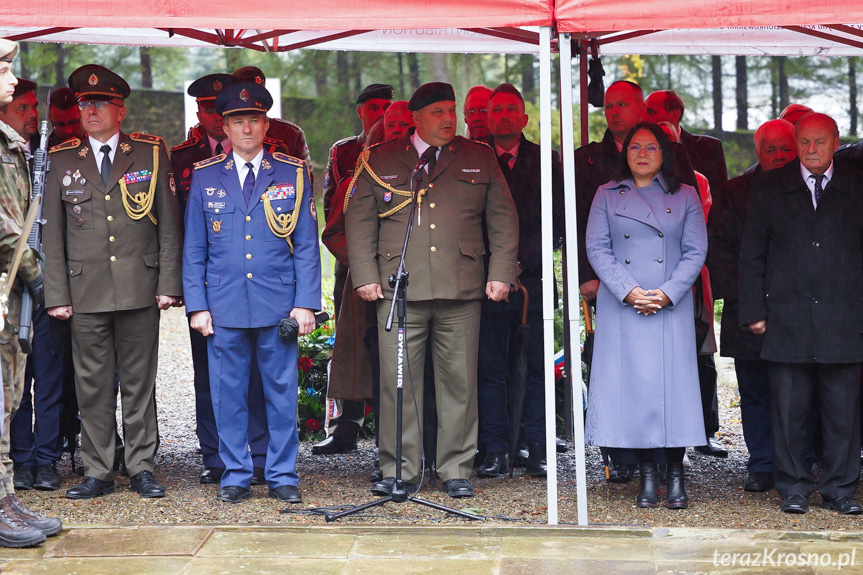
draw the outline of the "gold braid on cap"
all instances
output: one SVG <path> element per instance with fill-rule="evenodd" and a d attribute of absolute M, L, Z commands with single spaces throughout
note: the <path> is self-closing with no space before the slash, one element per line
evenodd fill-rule
<path fill-rule="evenodd" d="M 146 192 L 138 192 L 134 196 L 129 192 L 126 184 L 125 177 L 120 177 L 119 184 L 122 192 L 123 204 L 128 216 L 134 220 L 139 220 L 146 216 L 151 220 L 154 225 L 157 225 L 157 219 L 150 213 L 154 202 L 159 162 L 159 145 L 153 146 L 153 169 L 149 187 Z"/>
<path fill-rule="evenodd" d="M 412 199 L 412 193 L 409 191 L 398 190 L 380 179 L 368 164 L 368 159 L 370 155 L 370 150 L 366 149 L 361 153 L 354 171 L 354 175 L 349 185 L 348 192 L 346 196 L 343 209 L 345 214 L 347 212 L 348 204 L 350 197 L 350 192 L 353 188 L 359 176 L 363 170 L 367 171 L 372 179 L 379 185 L 386 190 L 403 197 L 408 197 L 404 201 L 386 212 L 377 215 L 382 219 L 394 214 L 410 204 Z M 426 195 L 427 188 L 421 188 L 417 194 L 417 200 L 418 206 L 421 206 L 423 196 Z"/>
<path fill-rule="evenodd" d="M 266 191 L 260 196 L 263 204 L 267 223 L 270 229 L 274 235 L 280 238 L 286 239 L 293 256 L 293 246 L 290 237 L 296 227 L 300 209 L 303 207 L 304 184 L 303 171 L 303 167 L 298 167 L 296 171 L 296 186 L 297 188 L 295 206 L 293 212 L 289 214 L 276 214 L 272 208 L 270 199 Z"/>

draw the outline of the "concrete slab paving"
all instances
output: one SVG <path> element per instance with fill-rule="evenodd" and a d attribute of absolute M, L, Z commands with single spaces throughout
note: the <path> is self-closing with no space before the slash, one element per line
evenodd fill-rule
<path fill-rule="evenodd" d="M 638 561 L 595 560 L 573 559 L 537 559 L 505 558 L 501 561 L 500 570 L 500 575 L 558 575 L 571 573 L 581 575 L 655 575 L 656 568 L 653 562 Z"/>
<path fill-rule="evenodd" d="M 344 572 L 347 560 L 329 559 L 315 559 L 292 557 L 275 558 L 271 557 L 242 557 L 200 558 L 196 557 L 189 562 L 181 575 L 232 575 L 240 573 L 259 575 L 340 575 Z"/>
<path fill-rule="evenodd" d="M 62 557 L 44 559 L 31 569 L 28 573 L 44 575 L 180 575 L 192 558 L 162 557 Z M 7 573 L 4 568 L 3 573 Z"/>
<path fill-rule="evenodd" d="M 436 559 L 428 558 L 396 559 L 364 558 L 349 561 L 344 570 L 344 575 L 423 575 L 434 574 L 459 575 L 498 575 L 499 560 L 452 559 L 440 558 Z"/>
<path fill-rule="evenodd" d="M 383 534 L 365 535 L 358 536 L 351 551 L 350 558 L 391 558 L 436 559 L 440 558 L 470 560 L 488 559 L 499 560 L 501 553 L 501 539 L 494 537 L 461 537 L 445 535 L 411 535 L 397 534 L 390 536 Z"/>
<path fill-rule="evenodd" d="M 216 530 L 197 554 L 197 557 L 297 557 L 346 559 L 356 537 L 352 534 L 301 533 L 277 530 L 262 532 L 252 531 L 252 532 L 233 530 L 225 532 Z"/>
<path fill-rule="evenodd" d="M 46 551 L 45 557 L 79 556 L 86 557 L 111 556 L 166 556 L 179 555 L 192 556 L 197 552 L 213 531 L 211 527 L 151 527 L 147 526 L 113 529 L 74 529 L 60 539 L 58 543 Z"/>

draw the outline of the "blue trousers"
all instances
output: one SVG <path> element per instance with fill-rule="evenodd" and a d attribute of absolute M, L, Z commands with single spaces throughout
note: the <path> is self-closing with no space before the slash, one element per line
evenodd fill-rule
<path fill-rule="evenodd" d="M 210 468 L 224 468 L 218 449 L 219 445 L 210 387 L 207 344 L 206 338 L 197 331 L 190 327 L 190 340 L 194 371 L 194 381 L 196 412 L 196 431 L 201 449 L 204 466 Z M 267 418 L 264 405 L 263 390 L 256 362 L 252 362 L 252 369 L 249 392 L 250 396 L 249 437 L 254 467 L 265 467 L 266 453 L 269 438 L 267 428 Z"/>
<path fill-rule="evenodd" d="M 221 486 L 236 485 L 249 488 L 253 472 L 253 461 L 249 449 L 249 417 L 251 401 L 255 401 L 250 392 L 252 366 L 255 362 L 260 372 L 269 433 L 265 469 L 265 477 L 270 489 L 286 485 L 298 485 L 299 480 L 295 467 L 299 444 L 296 421 L 298 387 L 297 376 L 297 342 L 286 343 L 278 335 L 278 326 L 244 329 L 214 326 L 214 334 L 207 338 L 209 371 L 213 407 L 219 440 L 219 455 L 226 470 L 221 479 Z"/>
<path fill-rule="evenodd" d="M 70 353 L 55 353 L 52 345 L 51 328 L 49 317 L 43 308 L 39 308 L 33 315 L 33 352 L 27 358 L 23 393 L 20 407 L 13 417 L 10 428 L 11 458 L 17 465 L 43 465 L 59 460 L 62 453 L 62 440 L 60 432 L 60 422 L 63 403 L 64 378 L 72 362 Z M 35 412 L 35 425 L 32 421 Z"/>

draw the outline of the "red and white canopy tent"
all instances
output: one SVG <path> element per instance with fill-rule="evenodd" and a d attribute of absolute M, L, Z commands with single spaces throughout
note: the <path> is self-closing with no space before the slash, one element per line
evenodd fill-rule
<path fill-rule="evenodd" d="M 551 247 L 551 52 L 554 44 L 560 52 L 560 62 L 571 62 L 571 41 L 577 40 L 584 51 L 590 46 L 605 54 L 711 54 L 858 55 L 863 45 L 863 5 L 851 0 L 824 0 L 817 5 L 799 0 L 569 0 L 338 0 L 276 5 L 253 2 L 238 7 L 234 0 L 211 0 L 205 3 L 182 0 L 140 0 L 136 2 L 110 2 L 106 0 L 23 0 L 0 5 L 0 37 L 32 41 L 179 47 L 218 45 L 274 52 L 305 48 L 378 51 L 539 53 L 541 113 L 543 242 Z M 577 465 L 578 524 L 587 524 L 587 514 L 582 411 L 579 404 L 574 410 Z M 553 296 L 551 282 L 546 282 L 543 297 L 543 326 L 547 364 L 551 365 L 553 353 Z M 546 408 L 547 452 L 554 453 L 555 419 L 553 370 L 546 370 Z M 563 153 L 567 221 L 575 222 L 575 194 L 573 154 Z M 550 457 L 548 480 L 548 522 L 558 524 L 556 459 Z M 561 90 L 561 126 L 572 126 L 572 90 Z M 560 86 L 572 86 L 571 66 L 565 65 L 560 68 Z M 553 277 L 551 250 L 547 250 L 543 264 L 543 277 Z M 562 130 L 562 150 L 574 148 L 572 130 Z M 567 269 L 578 270 L 577 249 L 567 251 Z M 567 287 L 570 302 L 578 302 L 578 287 L 573 280 Z M 579 365 L 579 346 L 576 340 L 568 351 L 574 365 Z M 585 58 L 581 58 L 581 90 L 585 92 Z M 577 312 L 570 321 L 572 333 L 579 333 Z M 586 97 L 582 97 L 582 125 L 586 127 Z M 574 398 L 581 397 L 580 382 L 575 382 Z"/>

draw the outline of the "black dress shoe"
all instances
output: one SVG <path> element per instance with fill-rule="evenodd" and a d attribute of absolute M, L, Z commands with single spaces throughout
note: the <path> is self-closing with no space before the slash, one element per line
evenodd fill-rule
<path fill-rule="evenodd" d="M 371 483 L 375 483 L 379 482 L 383 480 L 383 474 L 380 468 L 379 464 L 379 460 L 375 462 L 375 467 L 370 475 Z"/>
<path fill-rule="evenodd" d="M 292 503 L 301 503 L 302 500 L 300 492 L 297 486 L 289 485 L 285 485 L 275 488 L 270 488 L 269 491 L 268 497 L 277 499 L 283 502 Z"/>
<path fill-rule="evenodd" d="M 749 474 L 744 485 L 744 490 L 748 492 L 767 492 L 773 485 L 772 475 L 767 472 L 755 472 Z"/>
<path fill-rule="evenodd" d="M 493 478 L 509 472 L 509 458 L 507 453 L 501 453 L 489 452 L 477 469 L 476 473 L 477 477 L 484 478 Z"/>
<path fill-rule="evenodd" d="M 633 467 L 624 463 L 614 464 L 610 469 L 607 481 L 613 483 L 626 483 L 630 482 L 633 476 Z"/>
<path fill-rule="evenodd" d="M 250 490 L 236 485 L 221 487 L 216 498 L 220 501 L 235 504 L 250 497 Z"/>
<path fill-rule="evenodd" d="M 265 472 L 264 468 L 258 467 L 253 467 L 253 475 L 251 479 L 251 485 L 256 486 L 266 485 Z"/>
<path fill-rule="evenodd" d="M 527 468 L 527 472 L 533 477 L 543 478 L 547 476 L 547 464 L 545 444 L 543 443 L 531 443 L 529 446 L 529 455 Z"/>
<path fill-rule="evenodd" d="M 863 507 L 856 501 L 848 497 L 839 497 L 835 499 L 830 499 L 822 495 L 822 508 L 832 510 L 844 515 L 857 515 L 863 513 Z"/>
<path fill-rule="evenodd" d="M 200 484 L 218 484 L 225 470 L 224 468 L 219 468 L 209 467 L 204 470 L 200 476 Z"/>
<path fill-rule="evenodd" d="M 522 448 L 517 450 L 514 457 L 513 462 L 514 467 L 522 468 L 526 468 L 528 465 L 529 453 L 527 448 Z"/>
<path fill-rule="evenodd" d="M 373 494 L 381 496 L 387 496 L 391 495 L 395 485 L 395 478 L 391 477 L 387 477 L 373 484 L 370 490 Z M 417 485 L 413 483 L 404 482 L 405 490 L 408 494 L 411 494 L 417 490 Z"/>
<path fill-rule="evenodd" d="M 31 465 L 15 465 L 14 468 L 13 485 L 16 490 L 31 490 L 34 488 L 36 467 Z"/>
<path fill-rule="evenodd" d="M 798 514 L 803 514 L 807 512 L 808 508 L 808 503 L 807 498 L 801 495 L 789 495 L 783 499 L 780 510 L 787 513 Z"/>
<path fill-rule="evenodd" d="M 12 507 L 20 520 L 30 526 L 40 530 L 47 537 L 53 536 L 59 533 L 62 529 L 62 524 L 60 520 L 56 518 L 44 516 L 28 508 L 13 494 L 10 495 Z"/>
<path fill-rule="evenodd" d="M 113 481 L 105 481 L 90 477 L 86 477 L 83 481 L 76 486 L 70 489 L 66 492 L 65 497 L 69 499 L 88 499 L 109 494 L 114 492 L 115 486 Z"/>
<path fill-rule="evenodd" d="M 569 447 L 567 443 L 564 439 L 560 437 L 556 437 L 556 451 L 559 453 L 564 453 L 568 451 Z"/>
<path fill-rule="evenodd" d="M 728 458 L 728 451 L 724 448 L 713 438 L 709 438 L 706 445 L 696 447 L 695 449 L 699 452 L 705 455 L 721 458 Z"/>
<path fill-rule="evenodd" d="M 467 479 L 458 479 L 453 479 L 442 482 L 442 490 L 449 496 L 455 498 L 472 497 L 475 495 L 471 485 Z"/>
<path fill-rule="evenodd" d="M 341 437 L 334 434 L 313 445 L 311 450 L 313 454 L 321 455 L 325 455 L 347 453 L 353 451 L 357 448 L 357 444 L 356 437 L 350 438 Z"/>
<path fill-rule="evenodd" d="M 60 485 L 60 481 L 56 471 L 56 464 L 53 462 L 51 463 L 41 465 L 36 468 L 36 476 L 34 484 L 35 489 L 43 491 L 53 491 L 58 489 Z"/>
<path fill-rule="evenodd" d="M 165 496 L 165 491 L 161 484 L 157 481 L 151 472 L 144 470 L 131 477 L 131 490 L 139 493 L 142 498 L 159 498 Z"/>

